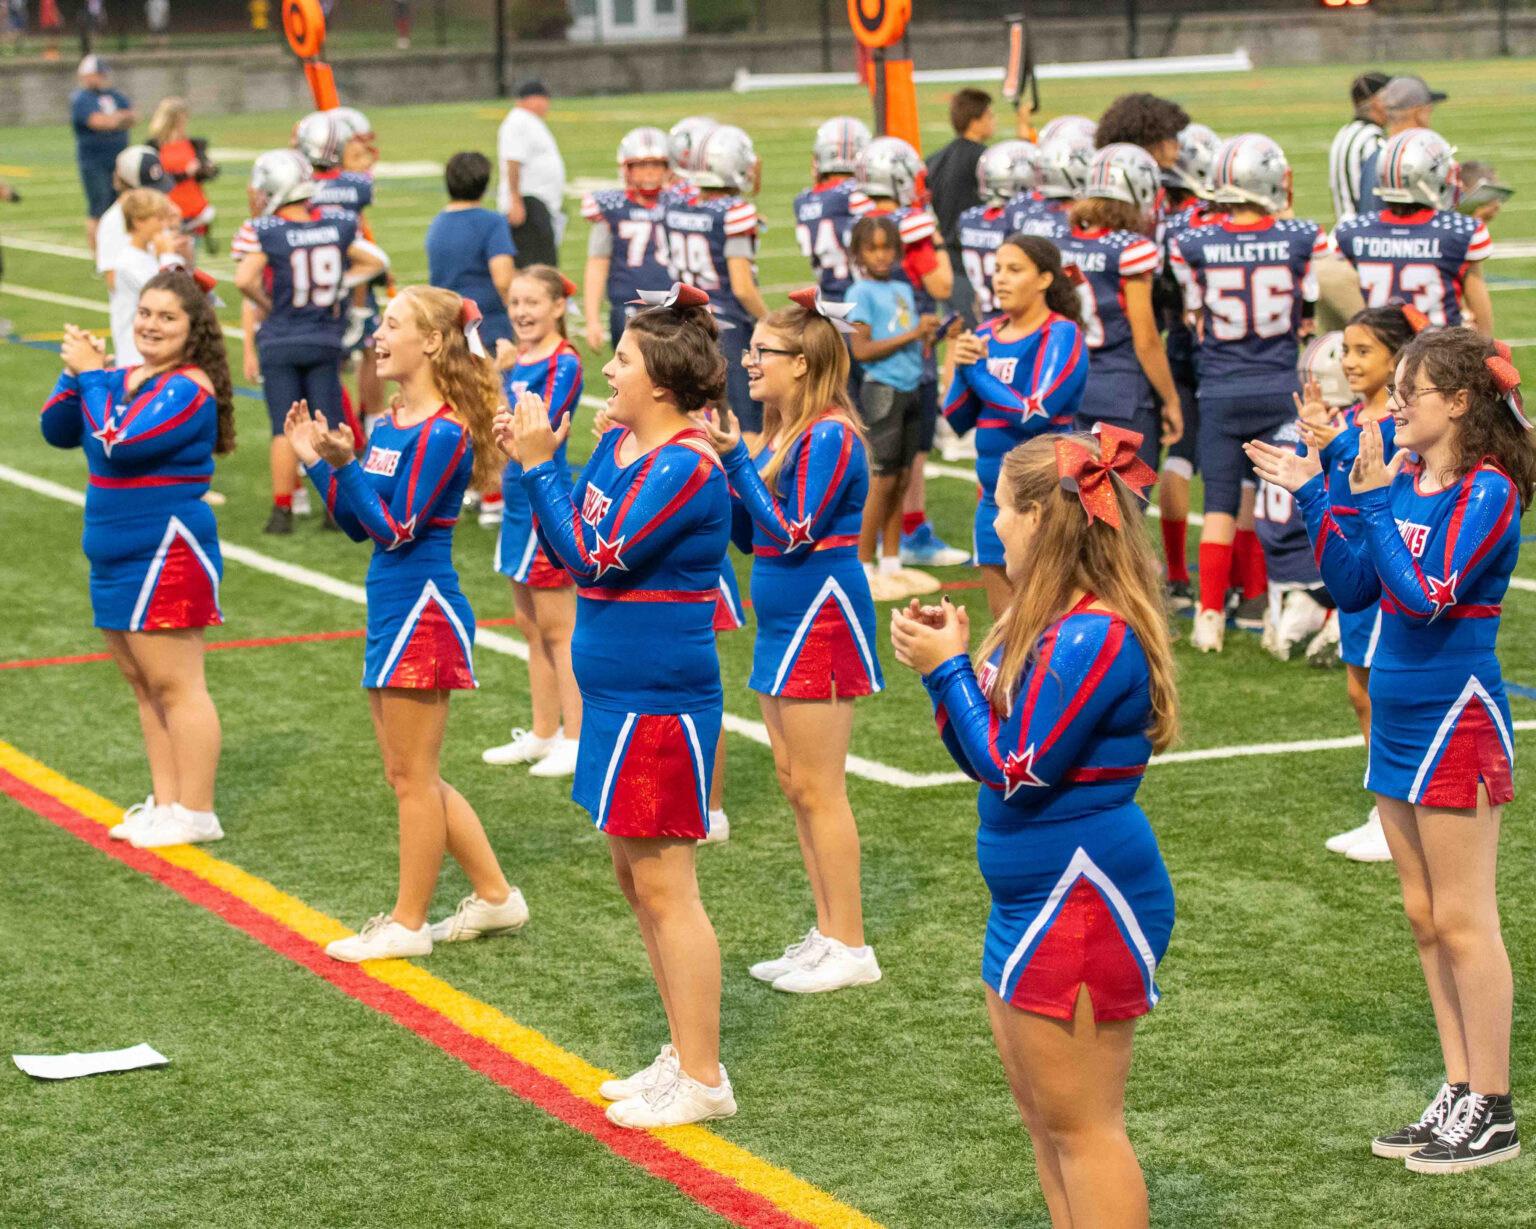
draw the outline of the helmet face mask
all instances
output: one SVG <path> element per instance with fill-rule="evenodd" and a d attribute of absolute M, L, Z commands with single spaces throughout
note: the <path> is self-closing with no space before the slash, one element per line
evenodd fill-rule
<path fill-rule="evenodd" d="M 1040 161 L 1039 149 L 1032 143 L 1022 140 L 1005 140 L 987 148 L 979 158 L 977 172 L 978 188 L 984 202 L 990 205 L 999 205 L 1035 187 L 1039 177 Z"/>
<path fill-rule="evenodd" d="M 857 160 L 855 175 L 861 188 L 870 196 L 892 199 L 899 207 L 919 206 L 927 200 L 926 168 L 912 146 L 901 138 L 886 136 L 871 141 Z"/>
<path fill-rule="evenodd" d="M 1391 204 L 1418 205 L 1435 210 L 1449 210 L 1459 201 L 1461 186 L 1460 169 L 1455 159 L 1456 149 L 1435 131 L 1420 128 L 1407 130 L 1392 137 L 1382 149 L 1378 165 L 1377 197 Z"/>
<path fill-rule="evenodd" d="M 658 128 L 642 127 L 627 132 L 618 145 L 617 160 L 626 189 L 649 195 L 657 193 L 665 186 L 670 170 L 667 135 Z"/>
<path fill-rule="evenodd" d="M 1292 171 L 1280 146 L 1262 134 L 1250 133 L 1231 138 L 1222 145 L 1216 156 L 1211 177 L 1210 196 L 1216 203 L 1231 206 L 1251 206 L 1273 215 L 1289 207 L 1292 196 Z"/>
<path fill-rule="evenodd" d="M 847 116 L 836 116 L 819 125 L 813 142 L 812 153 L 813 172 L 819 177 L 834 174 L 853 174 L 859 156 L 872 140 L 869 128 L 860 120 Z"/>

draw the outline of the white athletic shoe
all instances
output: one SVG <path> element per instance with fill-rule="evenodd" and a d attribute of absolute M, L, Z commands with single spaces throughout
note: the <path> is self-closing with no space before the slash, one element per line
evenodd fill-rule
<path fill-rule="evenodd" d="M 1371 821 L 1367 826 L 1368 831 L 1363 837 L 1350 845 L 1344 853 L 1347 858 L 1353 861 L 1375 863 L 1393 861 L 1392 855 L 1387 843 L 1377 811 L 1373 808 Z"/>
<path fill-rule="evenodd" d="M 797 969 L 815 957 L 825 939 L 814 925 L 801 939 L 785 948 L 782 957 L 759 962 L 749 968 L 749 973 L 754 979 L 771 983 L 788 973 Z"/>
<path fill-rule="evenodd" d="M 308 485 L 302 482 L 292 493 L 292 511 L 297 516 L 310 516 L 313 510 Z"/>
<path fill-rule="evenodd" d="M 665 1044 L 652 1063 L 626 1079 L 617 1078 L 604 1081 L 599 1087 L 599 1095 L 610 1101 L 621 1101 L 641 1095 L 651 1086 L 664 1078 L 671 1079 L 668 1070 L 675 1071 L 678 1063 L 677 1053 L 672 1043 Z"/>
<path fill-rule="evenodd" d="M 461 900 L 453 914 L 430 926 L 433 943 L 473 940 L 480 937 L 508 933 L 518 930 L 529 920 L 529 911 L 524 898 L 517 887 L 512 887 L 508 899 L 500 904 L 492 904 L 472 893 Z"/>
<path fill-rule="evenodd" d="M 1329 838 L 1325 842 L 1325 848 L 1330 852 L 1341 854 L 1346 853 L 1350 847 L 1369 836 L 1373 829 L 1379 831 L 1380 823 L 1378 807 L 1372 806 L 1365 823 Z"/>
<path fill-rule="evenodd" d="M 1196 613 L 1191 640 L 1192 646 L 1201 652 L 1222 652 L 1223 648 L 1226 620 L 1224 611 L 1199 608 Z"/>
<path fill-rule="evenodd" d="M 837 940 L 823 936 L 817 950 L 798 967 L 782 975 L 771 984 L 775 990 L 791 993 L 817 993 L 877 982 L 883 976 L 871 947 L 851 948 Z"/>
<path fill-rule="evenodd" d="M 620 1127 L 647 1129 L 684 1125 L 731 1117 L 737 1112 L 737 1106 L 725 1068 L 721 1065 L 719 1069 L 720 1084 L 712 1089 L 693 1079 L 674 1066 L 664 1073 L 663 1077 L 638 1096 L 613 1103 L 607 1108 L 606 1117 Z"/>
<path fill-rule="evenodd" d="M 478 506 L 477 513 L 478 524 L 484 528 L 493 528 L 501 526 L 504 507 L 504 500 L 501 494 L 482 496 Z"/>
<path fill-rule="evenodd" d="M 1308 640 L 1322 630 L 1327 620 L 1328 610 L 1304 589 L 1294 589 L 1285 593 L 1278 623 L 1278 636 L 1283 660 L 1287 659 L 1294 647 Z"/>
<path fill-rule="evenodd" d="M 1306 651 L 1306 658 L 1309 665 L 1319 668 L 1332 668 L 1342 664 L 1339 621 L 1336 611 L 1329 611 L 1321 628 L 1308 644 Z"/>
<path fill-rule="evenodd" d="M 121 822 L 109 829 L 109 838 L 116 840 L 129 840 L 134 831 L 149 824 L 161 808 L 156 807 L 153 792 L 141 803 L 136 804 L 125 810 Z"/>
<path fill-rule="evenodd" d="M 703 844 L 723 844 L 729 840 L 730 828 L 728 817 L 723 810 L 709 811 L 708 834 L 698 843 Z"/>
<path fill-rule="evenodd" d="M 555 778 L 573 776 L 576 769 L 579 740 L 558 736 L 552 740 L 553 745 L 547 754 L 538 760 L 529 770 L 529 776 L 543 778 Z"/>
<path fill-rule="evenodd" d="M 349 963 L 357 963 L 367 960 L 397 958 L 430 955 L 433 949 L 432 927 L 425 923 L 419 930 L 410 930 L 394 920 L 389 914 L 378 914 L 369 919 L 358 934 L 331 942 L 325 949 L 327 955 L 336 960 Z"/>
<path fill-rule="evenodd" d="M 224 833 L 214 812 L 194 813 L 176 802 L 167 807 L 158 807 L 150 820 L 129 833 L 128 840 L 135 848 L 154 848 L 218 840 L 223 838 Z"/>
<path fill-rule="evenodd" d="M 557 742 L 563 738 L 563 730 L 548 738 L 541 738 L 522 728 L 512 728 L 512 742 L 485 750 L 482 754 L 483 762 L 495 765 L 510 765 L 540 760 L 553 751 Z"/>

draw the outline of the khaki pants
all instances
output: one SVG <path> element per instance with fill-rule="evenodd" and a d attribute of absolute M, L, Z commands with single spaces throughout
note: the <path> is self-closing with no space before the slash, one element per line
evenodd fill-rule
<path fill-rule="evenodd" d="M 1312 267 L 1319 286 L 1319 300 L 1316 313 L 1318 333 L 1341 330 L 1351 318 L 1365 307 L 1355 268 L 1342 257 L 1330 255 L 1316 259 Z"/>

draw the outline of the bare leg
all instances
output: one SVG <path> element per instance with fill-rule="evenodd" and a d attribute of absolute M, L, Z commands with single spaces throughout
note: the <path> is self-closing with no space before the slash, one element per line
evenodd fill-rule
<path fill-rule="evenodd" d="M 782 701 L 778 698 L 759 694 L 760 706 L 768 732 L 779 786 L 787 801 L 792 799 L 793 784 L 788 741 L 784 733 L 781 712 Z M 831 925 L 825 884 L 817 858 L 816 848 L 808 826 L 796 810 L 796 831 L 815 907 L 818 930 L 825 934 L 825 927 Z"/>
<path fill-rule="evenodd" d="M 383 688 L 368 691 L 387 779 L 396 794 L 399 820 L 399 888 L 392 914 L 395 921 L 414 931 L 426 922 L 446 846 L 447 832 L 446 806 L 439 773 L 439 758 L 448 709 L 448 691 Z"/>
<path fill-rule="evenodd" d="M 1011 1090 L 1032 1143 L 1037 1174 L 1051 1218 L 1052 1229 L 1072 1229 L 1073 1223 L 1059 1157 L 1044 1120 L 1030 1093 L 1025 1054 L 1021 1050 L 1018 1029 L 1010 1027 L 1011 1013 L 1015 1010 L 1005 1003 L 991 987 L 986 988 L 986 1001 L 993 1034 Z"/>
<path fill-rule="evenodd" d="M 291 496 L 295 490 L 298 461 L 296 454 L 285 436 L 280 434 L 272 438 L 269 451 L 270 474 L 274 499 L 283 496 Z"/>
<path fill-rule="evenodd" d="M 169 730 L 166 726 L 164 716 L 155 703 L 145 680 L 128 646 L 127 632 L 103 629 L 103 635 L 114 662 L 134 693 L 150 771 L 152 788 L 157 804 L 166 805 L 180 800 L 179 784 Z"/>
<path fill-rule="evenodd" d="M 718 811 L 723 809 L 723 797 L 725 782 L 727 755 L 726 744 L 726 731 L 722 728 L 715 747 L 710 793 L 708 804 L 710 811 Z"/>
<path fill-rule="evenodd" d="M 898 558 L 901 532 L 902 513 L 913 471 L 908 468 L 900 471 L 897 476 L 895 489 L 892 493 L 890 509 L 883 523 L 881 553 L 886 558 Z"/>
<path fill-rule="evenodd" d="M 454 787 L 440 780 L 439 785 L 443 800 L 446 825 L 446 849 L 465 872 L 476 895 L 491 904 L 503 904 L 510 895 L 510 886 L 501 869 L 482 825 L 472 807 Z"/>
<path fill-rule="evenodd" d="M 640 903 L 636 892 L 633 872 L 630 865 L 628 848 L 617 837 L 609 837 L 610 853 L 617 881 L 637 920 L 643 942 L 668 1022 L 669 1037 L 676 1038 L 678 1030 L 665 971 L 652 922 Z"/>
<path fill-rule="evenodd" d="M 994 622 L 998 619 L 1011 603 L 1013 598 L 1013 588 L 1007 577 L 1005 568 L 1001 565 L 983 564 L 981 570 L 990 614 Z"/>
<path fill-rule="evenodd" d="M 543 740 L 553 737 L 558 730 L 560 714 L 559 679 L 551 647 L 538 620 L 538 609 L 531 589 L 513 580 L 512 587 L 518 625 L 529 645 L 528 667 L 532 713 L 532 733 Z"/>
<path fill-rule="evenodd" d="M 568 739 L 579 739 L 582 719 L 582 702 L 571 659 L 571 645 L 576 615 L 576 592 L 573 585 L 557 589 L 528 589 L 544 648 L 548 665 L 554 676 L 560 722 Z"/>
<path fill-rule="evenodd" d="M 1190 480 L 1181 474 L 1173 472 L 1166 468 L 1162 472 L 1158 490 L 1158 505 L 1160 514 L 1171 519 L 1188 521 L 1190 500 Z"/>
<path fill-rule="evenodd" d="M 893 511 L 899 512 L 905 479 L 905 470 L 898 474 L 872 475 L 870 480 L 869 495 L 864 507 L 859 539 L 858 556 L 861 562 L 871 564 L 875 562 L 878 544 L 882 531 Z"/>
<path fill-rule="evenodd" d="M 1346 663 L 1347 679 L 1347 694 L 1355 713 L 1363 735 L 1368 745 L 1370 740 L 1370 721 L 1371 707 L 1368 688 L 1370 671 L 1368 667 L 1357 666 Z"/>
<path fill-rule="evenodd" d="M 204 673 L 204 631 L 201 627 L 161 631 L 124 633 L 126 644 L 145 681 L 156 709 L 162 713 L 175 768 L 176 796 L 163 801 L 175 801 L 194 811 L 213 811 L 214 791 L 221 748 L 221 730 L 217 711 L 208 693 Z"/>

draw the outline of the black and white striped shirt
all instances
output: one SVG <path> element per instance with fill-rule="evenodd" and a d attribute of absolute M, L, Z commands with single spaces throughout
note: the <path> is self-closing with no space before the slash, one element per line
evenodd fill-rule
<path fill-rule="evenodd" d="M 1357 214 L 1361 193 L 1361 170 L 1363 161 L 1383 144 L 1384 136 L 1381 127 L 1367 120 L 1356 118 L 1342 127 L 1333 140 L 1329 156 L 1329 181 L 1337 222 Z"/>

